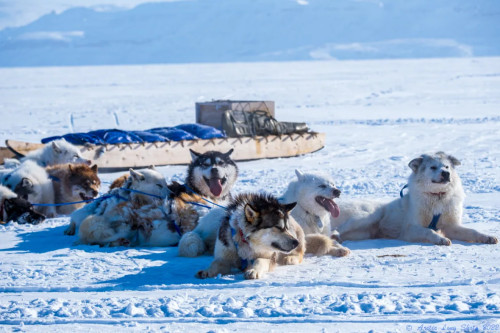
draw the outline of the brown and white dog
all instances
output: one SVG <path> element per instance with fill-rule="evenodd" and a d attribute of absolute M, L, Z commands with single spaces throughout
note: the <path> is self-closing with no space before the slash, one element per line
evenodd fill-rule
<path fill-rule="evenodd" d="M 199 271 L 196 276 L 200 278 L 214 277 L 220 274 L 229 274 L 232 268 L 238 268 L 244 271 L 244 279 L 257 279 L 262 278 L 264 274 L 272 270 L 276 264 L 299 264 L 303 258 L 305 247 L 305 241 L 302 229 L 289 214 L 296 203 L 286 204 L 280 204 L 276 198 L 270 195 L 246 193 L 238 195 L 230 204 L 226 213 L 222 218 L 215 246 L 214 260 L 208 269 Z"/>
<path fill-rule="evenodd" d="M 45 168 L 52 181 L 54 192 L 54 199 L 55 203 L 63 203 L 90 200 L 98 196 L 100 185 L 100 180 L 97 173 L 98 169 L 97 165 L 90 167 L 86 164 L 61 164 L 47 167 Z M 86 203 L 79 203 L 79 204 L 59 206 L 55 208 L 59 215 L 67 215 L 84 206 Z"/>

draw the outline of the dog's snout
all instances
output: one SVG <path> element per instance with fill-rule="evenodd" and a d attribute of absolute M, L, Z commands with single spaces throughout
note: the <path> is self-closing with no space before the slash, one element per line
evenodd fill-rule
<path fill-rule="evenodd" d="M 217 177 L 218 179 L 219 175 L 219 171 L 218 169 L 214 167 L 214 168 L 211 169 L 211 176 L 213 177 Z"/>
<path fill-rule="evenodd" d="M 337 198 L 340 196 L 341 192 L 340 190 L 335 188 L 333 191 L 333 195 L 336 199 Z"/>
<path fill-rule="evenodd" d="M 295 238 L 292 242 L 293 249 L 294 249 L 299 245 L 299 241 L 296 239 Z"/>
<path fill-rule="evenodd" d="M 95 198 L 98 194 L 99 193 L 95 190 L 92 190 L 92 194 Z"/>
<path fill-rule="evenodd" d="M 86 160 L 85 164 L 86 163 L 89 167 L 92 163 L 92 161 L 91 160 Z"/>
<path fill-rule="evenodd" d="M 441 175 L 445 181 L 449 181 L 450 179 L 450 172 L 446 171 L 442 171 L 441 174 Z"/>

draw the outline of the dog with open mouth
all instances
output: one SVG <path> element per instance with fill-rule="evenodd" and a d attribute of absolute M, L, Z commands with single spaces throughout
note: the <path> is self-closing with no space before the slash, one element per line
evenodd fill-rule
<path fill-rule="evenodd" d="M 340 208 L 334 200 L 340 196 L 341 192 L 328 177 L 318 174 L 306 173 L 296 170 L 297 180 L 290 183 L 281 201 L 286 203 L 293 202 L 297 203 L 291 214 L 301 226 L 306 236 L 306 253 L 321 255 L 344 256 L 350 253 L 348 249 L 340 245 L 337 230 L 331 230 L 330 218 L 337 218 L 340 214 Z"/>
<path fill-rule="evenodd" d="M 0 186 L 0 223 L 5 224 L 10 221 L 14 221 L 20 224 L 37 224 L 42 222 L 45 220 L 45 216 L 41 214 L 34 211 L 33 206 L 26 200 L 22 198 L 18 197 L 18 195 L 6 187 L 1 185 Z"/>
<path fill-rule="evenodd" d="M 84 201 L 92 200 L 98 195 L 100 187 L 100 180 L 98 176 L 98 169 L 97 165 L 90 167 L 86 164 L 70 164 L 68 163 L 47 167 L 46 170 L 52 181 L 55 197 L 55 203 L 62 203 Z M 67 215 L 84 206 L 84 203 L 69 205 L 64 205 L 56 207 L 57 213 L 61 215 Z"/>
<path fill-rule="evenodd" d="M 221 221 L 215 246 L 214 259 L 209 268 L 198 272 L 195 276 L 203 279 L 217 276 L 219 274 L 229 274 L 233 268 L 239 269 L 244 272 L 245 279 L 258 279 L 263 277 L 267 272 L 272 271 L 276 264 L 299 264 L 302 260 L 304 252 L 304 235 L 302 229 L 290 215 L 290 211 L 295 207 L 295 203 L 281 204 L 274 196 L 267 194 L 244 193 L 237 196 L 231 203 Z"/>
<path fill-rule="evenodd" d="M 201 154 L 191 150 L 192 161 L 188 167 L 188 174 L 186 180 L 186 186 L 198 195 L 207 199 L 219 205 L 224 205 L 228 203 L 231 198 L 231 190 L 238 176 L 238 169 L 235 163 L 230 156 L 234 150 L 232 149 L 225 153 L 211 151 Z M 210 212 L 206 209 L 199 212 L 200 216 L 200 221 L 194 230 L 183 235 L 179 243 L 179 256 L 194 257 L 201 255 L 206 252 L 212 252 L 214 248 L 220 221 L 220 215 L 224 214 L 224 210 L 215 206 Z M 205 201 L 205 205 L 211 206 L 211 202 Z"/>

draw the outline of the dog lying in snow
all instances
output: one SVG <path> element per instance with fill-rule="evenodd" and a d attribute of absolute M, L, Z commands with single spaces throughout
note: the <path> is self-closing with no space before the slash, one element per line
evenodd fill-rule
<path fill-rule="evenodd" d="M 100 180 L 97 173 L 98 171 L 97 165 L 90 167 L 85 164 L 61 164 L 47 167 L 46 170 L 52 182 L 55 198 L 55 203 L 77 202 L 78 201 L 91 200 L 97 196 L 100 188 Z M 57 206 L 56 210 L 58 214 L 67 215 L 84 206 L 85 202 L 71 205 Z"/>
<path fill-rule="evenodd" d="M 341 191 L 335 187 L 332 181 L 327 177 L 316 174 L 306 174 L 296 169 L 297 181 L 290 183 L 281 201 L 287 203 L 294 202 L 298 203 L 291 212 L 291 216 L 299 223 L 306 235 L 306 253 L 320 255 L 345 256 L 351 252 L 330 237 L 338 238 L 336 231 L 332 232 L 330 225 L 330 218 L 338 217 L 340 213 L 339 207 L 334 200 L 340 196 Z"/>
<path fill-rule="evenodd" d="M 42 148 L 35 151 L 31 152 L 19 160 L 13 159 L 6 159 L 4 165 L 5 169 L 12 169 L 18 167 L 20 163 L 30 160 L 35 162 L 42 167 L 68 163 L 76 163 L 74 164 L 83 163 L 88 165 L 92 164 L 90 160 L 84 158 L 77 147 L 63 139 L 57 140 L 49 143 Z"/>
<path fill-rule="evenodd" d="M 198 195 L 220 205 L 226 205 L 231 197 L 230 192 L 238 176 L 238 169 L 235 163 L 230 157 L 233 151 L 232 149 L 226 153 L 212 151 L 201 154 L 191 150 L 192 161 L 189 166 L 186 180 L 186 184 Z M 212 252 L 214 247 L 218 229 L 220 224 L 220 215 L 225 213 L 219 208 L 213 207 L 212 212 L 204 211 L 200 212 L 201 218 L 196 228 L 191 232 L 184 234 L 179 243 L 179 256 L 192 257 L 198 256 L 207 251 Z M 207 201 L 203 204 L 211 206 Z"/>
<path fill-rule="evenodd" d="M 71 214 L 71 222 L 68 228 L 66 229 L 65 234 L 70 235 L 74 235 L 84 220 L 88 220 L 81 234 L 86 244 L 87 233 L 92 232 L 92 218 L 105 215 L 109 216 L 116 212 L 117 207 L 121 207 L 128 202 L 137 207 L 143 206 L 159 200 L 159 199 L 153 196 L 148 196 L 128 190 L 135 190 L 151 194 L 157 196 L 165 197 L 168 191 L 166 182 L 163 176 L 155 170 L 151 169 L 146 169 L 139 171 L 130 168 L 130 175 L 122 188 L 113 188 L 108 194 L 106 199 L 99 199 L 87 205 Z M 95 237 L 90 235 L 88 237 Z"/>
<path fill-rule="evenodd" d="M 29 201 L 32 204 L 54 204 L 54 191 L 52 186 L 52 182 L 45 169 L 33 161 L 29 160 L 24 162 L 18 167 L 9 173 L 4 175 L 2 179 L 2 184 L 15 192 L 19 197 Z M 56 211 L 55 207 L 49 206 L 36 206 L 35 210 L 40 213 L 48 217 L 52 217 L 56 216 Z"/>
<path fill-rule="evenodd" d="M 18 195 L 5 186 L 0 185 L 0 223 L 4 224 L 10 221 L 15 221 L 20 224 L 24 224 L 26 223 L 33 224 L 37 224 L 43 221 L 46 217 L 39 213 L 38 213 L 33 210 L 33 206 L 26 200 L 22 198 L 18 197 Z"/>
<path fill-rule="evenodd" d="M 472 229 L 461 226 L 463 208 L 463 203 L 465 196 L 460 179 L 455 169 L 461 163 L 456 158 L 439 151 L 438 153 L 430 155 L 425 154 L 410 161 L 409 166 L 412 171 L 408 181 L 408 194 L 387 204 L 374 202 L 354 202 L 341 209 L 340 217 L 332 219 L 332 225 L 338 228 L 342 239 L 395 238 L 411 242 L 424 242 L 439 245 L 451 245 L 451 240 L 457 240 L 477 243 L 494 244 L 498 243 L 497 237 L 486 235 Z"/>
<path fill-rule="evenodd" d="M 300 227 L 289 214 L 294 207 L 296 203 L 280 204 L 277 199 L 270 195 L 260 194 L 240 194 L 230 204 L 220 226 L 214 252 L 214 260 L 208 269 L 199 271 L 196 276 L 200 278 L 214 277 L 220 274 L 229 274 L 232 268 L 237 268 L 243 271 L 245 279 L 257 279 L 273 269 L 276 264 L 297 264 L 301 262 L 304 254 L 304 234 Z"/>

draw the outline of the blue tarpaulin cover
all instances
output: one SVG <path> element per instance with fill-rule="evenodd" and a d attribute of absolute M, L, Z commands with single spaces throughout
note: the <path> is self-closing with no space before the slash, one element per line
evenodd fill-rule
<path fill-rule="evenodd" d="M 42 143 L 46 143 L 60 139 L 64 139 L 69 142 L 76 145 L 93 144 L 98 145 L 124 143 L 142 143 L 159 142 L 219 138 L 224 138 L 225 134 L 221 131 L 213 127 L 199 124 L 182 124 L 174 127 L 167 127 L 155 128 L 143 131 L 128 131 L 116 129 L 97 130 L 86 133 L 71 133 L 60 136 L 53 136 L 42 139 Z"/>

